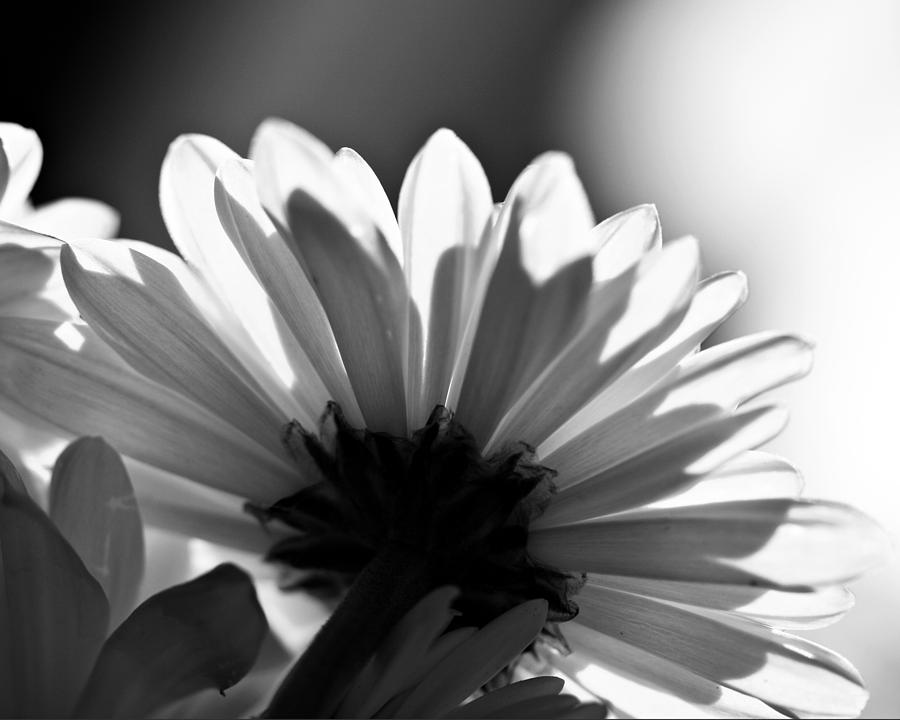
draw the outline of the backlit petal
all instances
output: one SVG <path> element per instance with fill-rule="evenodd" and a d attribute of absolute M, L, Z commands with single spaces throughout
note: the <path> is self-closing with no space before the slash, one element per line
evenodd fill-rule
<path fill-rule="evenodd" d="M 529 538 L 529 551 L 537 560 L 562 569 L 675 580 L 736 583 L 759 582 L 788 587 L 836 584 L 850 580 L 884 559 L 889 544 L 884 533 L 870 518 L 847 506 L 821 501 L 803 502 L 786 499 L 768 499 L 703 505 L 628 513 L 616 517 L 569 526 L 534 531 Z"/>

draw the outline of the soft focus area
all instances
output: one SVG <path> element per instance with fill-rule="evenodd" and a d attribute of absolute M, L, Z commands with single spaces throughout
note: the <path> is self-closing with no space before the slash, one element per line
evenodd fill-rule
<path fill-rule="evenodd" d="M 591 3 L 499 1 L 341 3 L 292 1 L 192 3 L 169 1 L 150 6 L 119 4 L 32 10 L 3 45 L 4 89 L 0 117 L 36 129 L 44 145 L 44 164 L 33 198 L 41 202 L 72 194 L 102 199 L 122 212 L 122 235 L 171 248 L 157 208 L 159 167 L 169 142 L 182 132 L 207 132 L 245 153 L 253 129 L 266 116 L 282 116 L 307 128 L 335 148 L 350 145 L 369 161 L 395 200 L 408 162 L 436 126 L 451 126 L 482 160 L 498 201 L 526 161 L 548 148 L 572 153 L 599 217 L 642 202 L 656 202 L 667 239 L 690 233 L 700 238 L 706 272 L 742 268 L 750 277 L 751 300 L 719 334 L 720 340 L 768 328 L 801 333 L 817 342 L 817 364 L 811 377 L 779 394 L 792 409 L 791 425 L 771 447 L 804 469 L 808 494 L 853 503 L 880 520 L 900 546 L 900 489 L 894 460 L 900 387 L 896 366 L 900 247 L 895 207 L 900 199 L 900 4 L 889 0 L 718 2 L 688 0 Z M 868 682 L 873 696 L 864 717 L 891 717 L 900 712 L 898 623 L 900 559 L 895 559 L 854 586 L 858 607 L 845 620 L 813 637 L 853 660 Z"/>

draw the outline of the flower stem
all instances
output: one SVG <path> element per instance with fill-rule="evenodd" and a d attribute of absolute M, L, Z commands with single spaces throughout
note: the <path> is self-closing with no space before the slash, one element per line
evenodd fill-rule
<path fill-rule="evenodd" d="M 288 674 L 263 716 L 267 718 L 304 717 L 331 717 L 351 683 L 394 625 L 431 589 L 429 563 L 424 555 L 408 548 L 388 545 L 375 556 L 358 576 L 345 597 Z"/>

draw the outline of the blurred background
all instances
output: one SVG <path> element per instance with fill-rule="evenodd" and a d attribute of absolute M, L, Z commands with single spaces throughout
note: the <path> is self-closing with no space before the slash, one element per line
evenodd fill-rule
<path fill-rule="evenodd" d="M 900 3 L 885 0 L 553 2 L 457 0 L 440 4 L 418 0 L 347 3 L 295 1 L 187 3 L 29 5 L 4 22 L 0 118 L 33 127 L 43 140 L 46 160 L 33 197 L 39 202 L 75 194 L 103 199 L 122 212 L 122 235 L 170 247 L 157 206 L 157 177 L 166 146 L 180 132 L 205 132 L 245 153 L 254 128 L 265 116 L 282 116 L 306 127 L 334 147 L 351 146 L 367 158 L 395 200 L 408 161 L 436 126 L 452 127 L 481 159 L 499 201 L 519 170 L 537 153 L 552 148 L 571 152 L 599 217 L 644 201 L 658 204 L 666 237 L 690 233 L 700 238 L 707 272 L 740 267 L 751 277 L 751 300 L 720 334 L 720 339 L 769 328 L 797 331 L 817 341 L 817 365 L 811 378 L 779 394 L 793 407 L 792 425 L 771 447 L 805 470 L 808 494 L 855 503 L 883 522 L 900 546 L 900 474 L 897 469 L 898 321 L 900 306 Z M 850 658 L 868 680 L 872 694 L 866 717 L 890 717 L 900 712 L 900 560 L 896 558 L 854 586 L 858 607 L 843 622 L 813 635 Z"/>

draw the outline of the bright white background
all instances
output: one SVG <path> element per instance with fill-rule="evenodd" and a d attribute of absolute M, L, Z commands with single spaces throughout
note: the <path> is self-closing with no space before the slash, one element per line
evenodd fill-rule
<path fill-rule="evenodd" d="M 851 502 L 878 518 L 900 543 L 900 474 L 898 470 L 900 378 L 898 371 L 900 283 L 900 3 L 888 1 L 832 2 L 791 0 L 786 2 L 635 2 L 587 20 L 569 37 L 553 111 L 563 130 L 581 150 L 578 166 L 592 186 L 623 207 L 648 200 L 657 202 L 667 236 L 689 233 L 700 237 L 707 270 L 742 268 L 750 277 L 750 301 L 725 328 L 722 338 L 767 328 L 797 331 L 817 341 L 816 365 L 811 376 L 779 395 L 792 407 L 792 423 L 771 448 L 795 461 L 806 474 L 807 494 Z M 893 717 L 900 711 L 900 560 L 895 559 L 853 586 L 858 606 L 841 624 L 815 634 L 816 639 L 847 655 L 864 674 L 872 693 L 866 717 Z"/>

